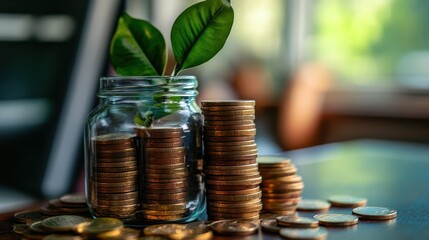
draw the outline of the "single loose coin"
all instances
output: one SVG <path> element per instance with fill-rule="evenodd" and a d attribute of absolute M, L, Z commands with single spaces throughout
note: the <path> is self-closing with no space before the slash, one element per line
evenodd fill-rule
<path fill-rule="evenodd" d="M 51 231 L 58 232 L 64 232 L 71 231 L 77 225 L 87 220 L 86 219 L 86 218 L 80 216 L 74 215 L 61 215 L 59 216 L 55 216 L 42 220 L 41 225 L 44 228 Z"/>
<path fill-rule="evenodd" d="M 330 203 L 322 200 L 312 199 L 303 199 L 298 203 L 297 208 L 297 210 L 304 211 L 321 211 L 329 209 L 331 205 Z"/>
<path fill-rule="evenodd" d="M 305 240 L 322 240 L 327 239 L 328 233 L 328 231 L 324 228 L 319 227 L 319 228 L 302 229 L 296 228 L 282 228 L 279 233 L 282 237 L 286 239 Z"/>
<path fill-rule="evenodd" d="M 276 218 L 277 222 L 278 225 L 287 227 L 298 228 L 312 228 L 317 227 L 319 226 L 318 221 L 315 220 L 310 218 L 304 217 L 298 217 L 284 216 L 280 216 Z"/>
<path fill-rule="evenodd" d="M 277 223 L 276 219 L 261 219 L 260 226 L 261 224 L 261 229 L 264 231 L 276 233 L 280 233 L 279 232 L 281 228 Z"/>
<path fill-rule="evenodd" d="M 328 198 L 328 200 L 331 204 L 332 206 L 339 207 L 343 207 L 347 208 L 354 207 L 361 207 L 366 205 L 367 201 L 367 199 L 366 198 L 358 197 L 347 195 L 333 195 Z"/>
<path fill-rule="evenodd" d="M 43 233 L 47 231 L 43 228 L 42 223 L 42 221 L 38 221 L 38 222 L 31 223 L 29 227 L 30 230 L 34 232 L 41 233 Z"/>
<path fill-rule="evenodd" d="M 84 239 L 80 236 L 69 234 L 51 234 L 44 237 L 43 240 L 82 240 Z"/>
<path fill-rule="evenodd" d="M 118 219 L 112 218 L 101 217 L 95 219 L 78 224 L 75 229 L 76 232 L 87 236 L 94 236 L 99 234 L 122 229 L 124 225 L 122 221 Z"/>
<path fill-rule="evenodd" d="M 320 225 L 336 227 L 344 227 L 354 225 L 358 223 L 358 217 L 353 215 L 345 214 L 335 214 L 326 213 L 322 214 L 318 214 L 314 216 L 314 219 L 318 220 Z"/>
<path fill-rule="evenodd" d="M 254 221 L 244 220 L 219 220 L 221 221 L 216 221 L 211 224 L 211 229 L 216 233 L 223 235 L 249 235 L 254 233 L 257 232 L 259 225 L 258 223 Z"/>
<path fill-rule="evenodd" d="M 13 227 L 13 231 L 18 234 L 23 234 L 29 227 L 28 228 L 27 224 L 14 224 Z"/>
<path fill-rule="evenodd" d="M 212 239 L 213 235 L 213 232 L 208 228 L 195 228 L 191 229 L 185 229 L 181 231 L 179 231 L 169 235 L 168 237 L 173 240 L 192 239 L 203 240 L 207 240 Z"/>
<path fill-rule="evenodd" d="M 352 210 L 353 214 L 357 215 L 360 219 L 369 220 L 387 220 L 396 218 L 397 214 L 397 211 L 395 210 L 383 207 L 357 207 Z"/>
<path fill-rule="evenodd" d="M 76 193 L 72 194 L 68 194 L 61 197 L 60 196 L 60 201 L 64 203 L 71 204 L 75 204 L 79 205 L 86 204 L 86 197 L 84 193 Z"/>
<path fill-rule="evenodd" d="M 21 223 L 30 223 L 38 221 L 40 221 L 46 218 L 46 216 L 42 215 L 40 211 L 36 210 L 31 210 L 29 211 L 21 211 L 14 214 L 14 220 Z"/>
<path fill-rule="evenodd" d="M 185 229 L 185 225 L 175 224 L 158 224 L 160 225 L 155 225 L 149 226 L 143 229 L 143 231 L 144 235 L 155 236 L 163 236 L 167 237 L 171 234 L 182 231 Z"/>

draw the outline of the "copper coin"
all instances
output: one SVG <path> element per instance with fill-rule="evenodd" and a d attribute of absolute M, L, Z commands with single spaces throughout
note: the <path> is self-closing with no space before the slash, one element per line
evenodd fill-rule
<path fill-rule="evenodd" d="M 142 204 L 142 208 L 145 209 L 159 210 L 168 211 L 185 210 L 186 208 L 186 203 L 182 203 L 166 204 L 154 203 L 156 204 Z"/>
<path fill-rule="evenodd" d="M 142 214 L 138 214 L 143 218 L 149 220 L 158 220 L 169 221 L 178 220 L 182 218 L 183 216 L 183 214 L 171 215 L 156 215 Z"/>
<path fill-rule="evenodd" d="M 157 200 L 149 199 L 144 199 L 142 200 L 142 204 L 171 204 L 186 203 L 187 201 L 187 197 L 184 198 L 170 199 Z"/>
<path fill-rule="evenodd" d="M 232 195 L 236 194 L 238 195 L 243 194 L 247 194 L 256 193 L 261 191 L 258 186 L 254 188 L 245 189 L 241 190 L 225 191 L 214 190 L 210 189 L 206 189 L 208 194 L 226 195 Z"/>
<path fill-rule="evenodd" d="M 105 167 L 105 168 L 97 167 L 95 168 L 94 166 L 94 172 L 95 170 L 98 174 L 103 173 L 116 173 L 131 172 L 139 170 L 137 165 L 134 166 L 120 167 L 112 168 L 114 167 L 109 168 Z"/>
<path fill-rule="evenodd" d="M 254 139 L 252 140 L 241 141 L 231 142 L 204 142 L 204 147 L 207 148 L 215 148 L 230 147 L 234 146 L 251 145 L 256 144 L 255 140 Z"/>
<path fill-rule="evenodd" d="M 282 228 L 279 232 L 282 237 L 286 239 L 303 240 L 323 240 L 327 239 L 328 233 L 326 229 L 324 228 L 318 227 L 320 228 L 310 228 L 306 229 L 296 228 Z"/>
<path fill-rule="evenodd" d="M 91 202 L 95 205 L 109 205 L 114 206 L 131 205 L 138 204 L 139 202 L 140 201 L 136 198 L 129 198 L 131 199 L 117 200 L 106 200 L 96 199 Z"/>
<path fill-rule="evenodd" d="M 213 170 L 207 169 L 202 171 L 207 175 L 211 175 L 228 176 L 226 175 L 232 176 L 230 175 L 241 176 L 256 175 L 259 177 L 260 177 L 259 172 L 257 168 L 253 168 L 255 169 L 236 170 L 229 170 L 231 171 L 225 170 Z"/>
<path fill-rule="evenodd" d="M 287 166 L 291 164 L 292 163 L 290 159 L 286 157 L 279 156 L 275 156 L 261 155 L 263 156 L 259 156 L 257 160 L 258 164 L 262 167 L 278 167 Z"/>
<path fill-rule="evenodd" d="M 235 125 L 207 125 L 203 127 L 204 131 L 216 131 L 233 130 L 241 130 L 256 129 L 256 125 L 253 123 L 249 124 Z"/>
<path fill-rule="evenodd" d="M 228 201 L 233 202 L 244 201 L 248 201 L 258 199 L 260 199 L 262 194 L 260 193 L 262 192 L 258 192 L 256 193 L 247 194 L 237 195 L 221 195 L 211 194 L 207 194 L 207 197 L 209 201 Z"/>
<path fill-rule="evenodd" d="M 233 151 L 241 152 L 252 151 L 257 150 L 257 145 L 255 144 L 251 144 L 247 145 L 239 145 L 225 146 L 221 146 L 211 147 L 205 146 L 204 150 L 206 154 L 214 152 L 235 152 Z"/>
<path fill-rule="evenodd" d="M 132 199 L 136 199 L 139 197 L 139 193 L 136 191 L 134 192 L 123 193 L 117 194 L 106 194 L 108 193 L 102 194 L 98 194 L 96 195 L 97 199 L 104 200 L 123 200 Z"/>
<path fill-rule="evenodd" d="M 164 189 L 175 189 L 180 188 L 182 189 L 188 186 L 188 182 L 186 180 L 182 180 L 177 182 L 157 183 L 153 183 L 147 184 L 144 186 L 146 189 L 155 189 L 160 190 L 162 191 Z"/>
<path fill-rule="evenodd" d="M 222 120 L 218 121 L 212 120 L 206 120 L 205 118 L 204 125 L 205 126 L 220 126 L 237 125 L 245 125 L 254 124 L 254 120 Z"/>
<path fill-rule="evenodd" d="M 123 149 L 136 148 L 136 143 L 133 138 L 133 140 L 132 141 L 128 141 L 119 143 L 109 144 L 94 144 L 94 151 L 96 152 L 101 151 L 99 152 L 108 151 L 119 151 Z"/>
<path fill-rule="evenodd" d="M 163 184 L 174 184 L 183 182 L 187 182 L 187 177 L 180 177 L 172 176 L 169 178 L 156 178 L 150 177 L 146 175 L 144 178 L 144 180 L 147 184 L 144 186 L 146 187 L 154 183 Z"/>
<path fill-rule="evenodd" d="M 135 176 L 125 176 L 120 178 L 102 177 L 93 177 L 89 178 L 93 181 L 101 183 L 112 183 L 129 182 L 138 181 L 138 179 L 137 175 L 133 175 Z"/>
<path fill-rule="evenodd" d="M 171 164 L 162 165 L 158 164 L 151 164 L 147 163 L 143 166 L 147 169 L 156 169 L 163 170 L 178 169 L 185 168 L 186 166 L 184 162 L 179 162 L 181 163 Z"/>
<path fill-rule="evenodd" d="M 145 172 L 145 176 L 144 177 L 148 179 L 169 179 L 184 178 L 188 176 L 189 175 L 187 171 L 173 171 L 175 172 L 163 173 L 155 173 Z"/>
<path fill-rule="evenodd" d="M 204 136 L 205 138 L 214 137 L 229 137 L 248 136 L 255 136 L 256 134 L 256 128 L 252 128 L 254 129 L 246 129 L 242 130 L 238 129 L 222 130 L 213 130 L 205 129 L 204 132 Z"/>
<path fill-rule="evenodd" d="M 204 118 L 205 121 L 230 121 L 247 120 L 254 120 L 256 115 L 250 114 L 246 115 L 205 115 Z"/>
<path fill-rule="evenodd" d="M 207 212 L 210 217 L 214 217 L 228 219 L 244 219 L 259 216 L 260 211 L 258 210 L 253 212 L 248 212 L 230 213 L 212 212 L 209 211 Z"/>
<path fill-rule="evenodd" d="M 184 163 L 185 161 L 185 160 L 184 156 L 179 156 L 175 155 L 177 156 L 167 157 L 146 157 L 144 158 L 145 164 L 154 165 L 160 165 L 177 164 Z"/>
<path fill-rule="evenodd" d="M 302 177 L 301 177 L 297 175 L 290 175 L 292 176 L 287 176 L 278 178 L 268 179 L 263 179 L 263 183 L 261 183 L 267 185 L 272 184 L 277 184 L 281 185 L 285 184 L 296 183 L 302 182 Z M 262 171 L 259 167 L 259 171 L 261 172 Z"/>
<path fill-rule="evenodd" d="M 173 189 L 163 189 L 162 192 L 164 194 L 170 194 L 186 192 L 188 191 L 188 188 L 177 188 Z M 143 192 L 149 194 L 157 194 L 161 191 L 158 189 L 144 189 Z"/>
<path fill-rule="evenodd" d="M 203 139 L 204 142 L 228 142 L 245 141 L 254 140 L 255 138 L 255 136 L 250 135 L 248 136 L 212 136 L 208 137 L 204 136 Z"/>
<path fill-rule="evenodd" d="M 287 227 L 298 228 L 314 228 L 319 226 L 318 221 L 311 218 L 303 217 L 302 217 L 281 216 L 280 216 L 276 218 L 277 222 L 278 225 Z"/>
<path fill-rule="evenodd" d="M 255 152 L 254 154 L 238 155 L 204 155 L 204 159 L 210 161 L 240 161 L 251 160 L 256 159 L 257 154 Z"/>
<path fill-rule="evenodd" d="M 226 111 L 239 110 L 254 109 L 255 107 L 251 105 L 229 105 L 231 106 L 225 105 L 220 105 L 216 106 L 203 106 L 200 108 L 204 111 L 202 112 L 209 111 Z"/>
<path fill-rule="evenodd" d="M 106 193 L 126 193 L 133 192 L 139 189 L 139 187 L 135 184 L 133 185 L 117 187 L 101 187 L 96 185 L 94 186 L 94 190 L 101 194 Z"/>
<path fill-rule="evenodd" d="M 134 140 L 135 134 L 127 133 L 108 133 L 110 134 L 106 134 L 93 137 L 92 140 L 93 141 L 97 144 L 101 145 L 104 144 L 112 145 L 113 144 L 120 144 L 126 142 L 133 142 Z"/>
<path fill-rule="evenodd" d="M 260 226 L 261 224 L 261 229 L 264 231 L 276 233 L 280 233 L 279 232 L 281 228 L 282 227 L 278 226 L 276 219 L 261 219 Z"/>
<path fill-rule="evenodd" d="M 259 199 L 255 199 L 253 200 L 238 202 L 234 202 L 216 201 L 208 201 L 207 204 L 208 207 L 217 208 L 247 208 L 255 206 L 259 206 L 261 204 L 261 200 Z"/>
<path fill-rule="evenodd" d="M 258 223 L 254 221 L 244 220 L 221 220 L 212 223 L 211 228 L 215 233 L 223 235 L 249 235 L 254 233 L 258 231 L 259 225 Z"/>
<path fill-rule="evenodd" d="M 261 189 L 265 192 L 269 193 L 284 192 L 282 193 L 289 192 L 300 191 L 304 188 L 304 184 L 302 183 L 294 183 L 290 184 L 286 184 L 282 185 L 272 184 L 274 185 L 269 184 L 265 184 L 261 186 Z"/>
<path fill-rule="evenodd" d="M 183 147 L 183 143 L 180 139 L 180 141 L 172 142 L 157 142 L 148 140 L 141 143 L 141 145 L 145 148 L 170 148 Z"/>
<path fill-rule="evenodd" d="M 250 163 L 252 164 L 236 165 L 232 166 L 218 165 L 204 165 L 204 169 L 211 170 L 227 171 L 234 170 L 232 171 L 242 170 L 257 169 L 258 167 L 259 166 L 255 163 Z"/>
<path fill-rule="evenodd" d="M 96 163 L 109 163 L 126 162 L 137 162 L 137 156 L 131 156 L 127 157 L 114 158 L 104 157 L 96 157 L 93 162 Z"/>
<path fill-rule="evenodd" d="M 260 184 L 262 179 L 261 177 L 256 177 L 258 178 L 244 179 L 246 180 L 236 181 L 229 181 L 217 180 L 213 180 L 207 179 L 206 182 L 207 184 L 212 185 L 225 185 L 229 186 L 240 185 L 253 185 Z"/>
<path fill-rule="evenodd" d="M 83 205 L 86 204 L 86 197 L 84 193 L 74 193 L 72 194 L 67 194 L 61 197 L 60 198 L 59 200 L 64 203 L 69 204 Z"/>
<path fill-rule="evenodd" d="M 267 198 L 274 199 L 283 199 L 296 198 L 300 198 L 301 196 L 301 191 L 297 191 L 297 192 L 278 193 L 269 193 L 263 192 L 263 197 L 267 199 Z"/>
<path fill-rule="evenodd" d="M 383 207 L 357 207 L 352 210 L 353 214 L 358 216 L 360 219 L 371 220 L 386 220 L 393 219 L 397 217 L 397 211 L 395 210 Z"/>
<path fill-rule="evenodd" d="M 207 169 L 213 169 L 209 167 L 215 167 L 220 166 L 224 167 L 235 166 L 240 166 L 254 164 L 256 163 L 256 156 L 255 158 L 248 160 L 218 160 L 220 159 L 216 160 L 204 159 L 204 168 Z"/>
<path fill-rule="evenodd" d="M 255 100 L 203 100 L 201 103 L 202 107 L 206 107 L 219 106 L 217 107 L 224 106 L 255 106 Z"/>
<path fill-rule="evenodd" d="M 61 199 L 53 199 L 49 200 L 49 205 L 56 207 L 63 208 L 79 208 L 86 207 L 86 202 L 84 203 L 78 204 L 74 204 L 66 203 L 59 200 Z"/>
<path fill-rule="evenodd" d="M 116 162 L 112 162 L 108 163 L 102 162 L 97 162 L 92 165 L 96 168 L 112 168 L 133 167 L 137 167 L 137 161 L 120 161 Z"/>
<path fill-rule="evenodd" d="M 207 211 L 211 213 L 229 213 L 233 214 L 238 213 L 243 213 L 256 212 L 262 210 L 262 204 L 258 204 L 260 205 L 251 206 L 244 208 L 222 208 L 212 207 L 208 206 Z"/>
<path fill-rule="evenodd" d="M 206 187 L 207 189 L 220 190 L 230 191 L 235 190 L 243 190 L 251 188 L 254 188 L 259 186 L 258 184 L 242 185 L 221 185 L 213 184 L 215 185 L 206 184 Z"/>
<path fill-rule="evenodd" d="M 298 203 L 297 210 L 304 211 L 321 211 L 329 209 L 331 205 L 329 202 L 321 200 L 313 199 L 303 199 Z"/>
<path fill-rule="evenodd" d="M 206 107 L 204 111 L 203 109 L 203 114 L 205 117 L 208 116 L 224 116 L 229 118 L 230 116 L 245 115 L 255 115 L 255 110 L 254 108 L 246 109 L 225 110 L 221 111 L 213 111 L 207 110 L 207 108 Z"/>
<path fill-rule="evenodd" d="M 27 210 L 29 211 L 24 211 L 16 212 L 14 215 L 14 220 L 21 223 L 30 223 L 43 220 L 43 219 L 47 217 L 43 216 L 39 210 Z"/>
<path fill-rule="evenodd" d="M 147 193 L 143 194 L 143 198 L 145 199 L 152 200 L 162 200 L 160 201 L 166 200 L 179 199 L 187 197 L 187 192 L 178 192 L 180 193 L 168 194 L 159 193 L 157 194 L 149 194 Z"/>
<path fill-rule="evenodd" d="M 314 216 L 314 219 L 319 221 L 319 224 L 324 226 L 339 227 L 344 227 L 354 225 L 358 223 L 358 217 L 354 216 L 355 215 L 343 214 L 335 214 L 326 213 L 322 214 L 318 214 Z"/>
<path fill-rule="evenodd" d="M 157 128 L 135 128 L 136 133 L 138 137 L 153 138 L 179 138 L 183 136 L 183 131 L 181 127 L 170 127 L 172 128 L 167 127 L 163 128 Z"/>
<path fill-rule="evenodd" d="M 126 212 L 126 213 L 130 212 L 135 211 L 139 208 L 139 204 L 131 204 L 129 205 L 115 206 L 105 205 L 107 206 L 101 205 L 92 205 L 92 207 L 98 211 L 109 212 L 113 213 L 117 213 Z"/>
<path fill-rule="evenodd" d="M 212 151 L 204 150 L 204 155 L 208 156 L 219 157 L 223 157 L 227 158 L 231 156 L 232 157 L 246 155 L 250 155 L 257 154 L 259 149 L 255 148 L 251 150 L 244 150 L 226 151 Z"/>
<path fill-rule="evenodd" d="M 215 180 L 228 180 L 226 181 L 233 180 L 243 180 L 258 177 L 260 176 L 259 173 L 253 173 L 255 174 L 243 175 L 206 175 L 206 179 Z M 226 174 L 228 173 L 226 172 L 225 172 Z"/>
<path fill-rule="evenodd" d="M 367 200 L 366 198 L 358 197 L 347 195 L 332 195 L 334 196 L 330 196 L 328 200 L 331 204 L 333 206 L 338 207 L 342 207 L 349 208 L 365 206 L 367 202 Z"/>
<path fill-rule="evenodd" d="M 97 151 L 96 153 L 96 157 L 99 158 L 119 158 L 136 156 L 137 152 L 136 148 L 126 148 L 128 149 L 123 149 L 115 151 Z"/>

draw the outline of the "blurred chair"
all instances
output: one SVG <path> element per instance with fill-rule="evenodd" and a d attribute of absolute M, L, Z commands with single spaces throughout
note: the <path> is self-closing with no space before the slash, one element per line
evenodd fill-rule
<path fill-rule="evenodd" d="M 278 123 L 278 138 L 280 145 L 283 149 L 294 149 L 306 147 L 319 144 L 321 140 L 321 123 L 323 107 L 326 93 L 332 85 L 333 78 L 330 72 L 325 66 L 318 64 L 308 64 L 301 66 L 292 77 L 290 83 L 283 93 L 281 101 L 279 104 Z"/>

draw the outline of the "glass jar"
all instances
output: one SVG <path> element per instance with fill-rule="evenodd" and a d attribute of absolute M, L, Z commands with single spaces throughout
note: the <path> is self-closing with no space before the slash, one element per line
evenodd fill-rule
<path fill-rule="evenodd" d="M 98 95 L 101 103 L 88 115 L 85 127 L 85 176 L 87 203 L 93 217 L 112 217 L 119 218 L 131 224 L 173 222 L 188 222 L 196 219 L 205 208 L 204 187 L 202 173 L 202 113 L 195 100 L 198 93 L 196 89 L 198 83 L 196 78 L 191 76 L 182 76 L 172 77 L 157 76 L 153 77 L 101 77 Z"/>

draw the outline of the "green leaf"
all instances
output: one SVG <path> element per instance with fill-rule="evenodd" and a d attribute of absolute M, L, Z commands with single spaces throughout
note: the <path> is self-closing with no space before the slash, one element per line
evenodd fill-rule
<path fill-rule="evenodd" d="M 125 13 L 119 18 L 118 26 L 111 42 L 110 51 L 110 56 L 112 64 L 115 70 L 119 75 L 130 76 L 144 76 L 163 75 L 164 73 L 167 61 L 167 54 L 165 41 L 160 31 L 148 22 L 144 20 L 139 20 L 131 17 Z"/>
<path fill-rule="evenodd" d="M 234 12 L 229 2 L 225 0 L 207 0 L 191 6 L 182 13 L 176 20 L 173 25 L 171 33 L 171 41 L 176 62 L 176 66 L 173 75 L 177 75 L 181 71 L 201 64 L 209 60 L 221 50 L 224 45 L 232 27 L 234 16 Z"/>

